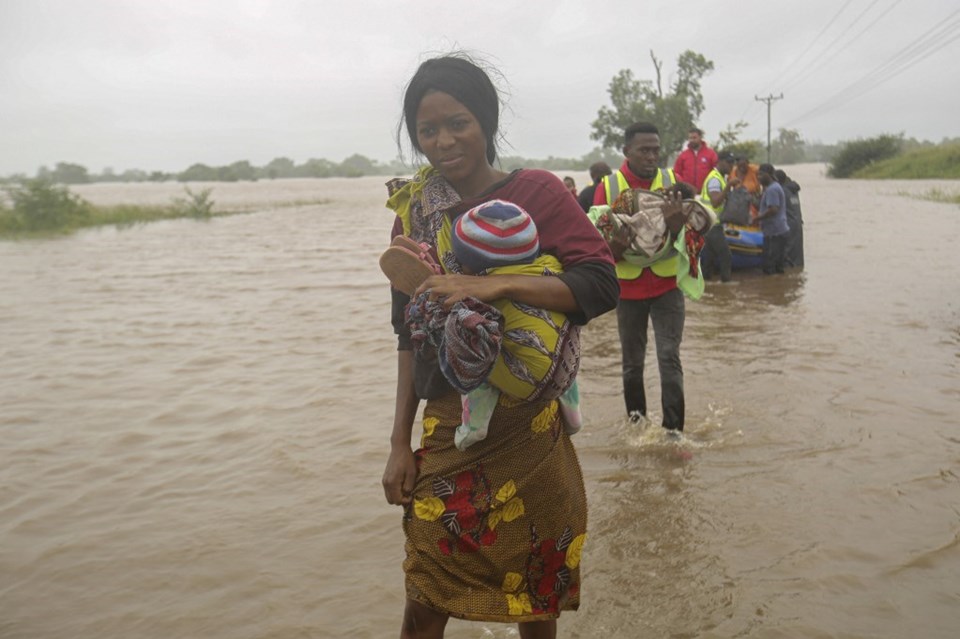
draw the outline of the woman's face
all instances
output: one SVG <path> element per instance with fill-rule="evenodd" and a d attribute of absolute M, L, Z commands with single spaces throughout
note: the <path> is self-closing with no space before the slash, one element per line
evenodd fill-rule
<path fill-rule="evenodd" d="M 464 199 L 477 195 L 491 185 L 490 177 L 492 169 L 486 159 L 487 144 L 485 135 L 477 119 L 468 108 L 448 94 L 434 90 L 423 97 L 416 114 L 417 143 L 428 160 Z"/>

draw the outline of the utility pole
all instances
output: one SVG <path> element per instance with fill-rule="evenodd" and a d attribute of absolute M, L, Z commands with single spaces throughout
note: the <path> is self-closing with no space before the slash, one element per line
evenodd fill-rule
<path fill-rule="evenodd" d="M 772 102 L 778 100 L 783 99 L 783 95 L 782 93 L 778 96 L 769 95 L 765 98 L 761 98 L 755 95 L 755 100 L 767 103 L 767 163 L 770 163 L 771 157 L 771 110 Z"/>

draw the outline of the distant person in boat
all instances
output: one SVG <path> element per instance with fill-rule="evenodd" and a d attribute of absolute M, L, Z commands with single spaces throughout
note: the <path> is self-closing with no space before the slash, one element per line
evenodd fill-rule
<path fill-rule="evenodd" d="M 789 177 L 783 170 L 777 169 L 774 174 L 777 181 L 783 188 L 786 196 L 787 219 L 790 230 L 785 251 L 785 261 L 788 266 L 799 267 L 804 267 L 803 230 L 803 222 L 799 195 L 800 185 Z"/>
<path fill-rule="evenodd" d="M 704 182 L 717 163 L 718 157 L 715 151 L 708 147 L 703 137 L 703 131 L 696 127 L 691 127 L 688 132 L 688 141 L 687 148 L 680 153 L 674 164 L 674 172 L 678 179 L 692 184 L 698 193 L 701 189 Z"/>
<path fill-rule="evenodd" d="M 567 176 L 563 178 L 563 182 L 566 187 L 571 193 L 575 199 L 578 197 L 575 181 L 572 177 Z"/>
<path fill-rule="evenodd" d="M 762 185 L 759 179 L 759 165 L 750 162 L 749 157 L 741 155 L 737 157 L 734 165 L 729 173 L 729 177 L 735 177 L 739 179 L 743 187 L 747 189 L 751 194 L 760 195 L 762 191 Z"/>
<path fill-rule="evenodd" d="M 606 162 L 600 161 L 590 165 L 589 170 L 592 183 L 579 192 L 578 201 L 582 209 L 587 212 L 593 204 L 593 201 L 596 188 L 603 178 L 611 174 L 612 170 Z"/>
<path fill-rule="evenodd" d="M 786 209 L 786 197 L 783 189 L 774 176 L 774 167 L 769 164 L 761 164 L 758 169 L 758 177 L 763 188 L 758 214 L 754 221 L 760 225 L 763 235 L 763 273 L 767 275 L 775 273 L 784 273 L 786 243 L 789 233 Z"/>
<path fill-rule="evenodd" d="M 724 178 L 734 167 L 735 156 L 730 152 L 724 152 L 719 155 L 716 167 L 711 170 L 704 182 L 700 195 L 701 202 L 715 213 L 718 219 L 722 221 L 725 205 L 732 190 L 741 185 L 738 177 Z M 722 223 L 713 226 L 708 232 L 705 238 L 705 247 L 701 254 L 701 265 L 704 279 L 711 279 L 715 273 L 719 273 L 721 282 L 728 282 L 731 278 L 732 255 L 726 240 Z"/>
<path fill-rule="evenodd" d="M 737 220 L 730 223 L 749 225 L 751 218 L 757 214 L 762 188 L 758 176 L 758 165 L 750 162 L 748 156 L 737 156 L 735 165 L 729 174 L 727 179 L 736 178 L 740 180 L 739 192 L 730 198 L 726 205 L 729 214 Z M 744 218 L 741 213 L 741 199 L 747 199 L 749 215 Z"/>
<path fill-rule="evenodd" d="M 620 286 L 620 301 L 617 308 L 618 328 L 622 353 L 623 390 L 628 418 L 638 422 L 646 418 L 647 408 L 644 381 L 644 366 L 648 335 L 648 326 L 652 322 L 661 383 L 662 427 L 677 434 L 684 429 L 685 405 L 680 349 L 685 318 L 684 292 L 676 284 L 682 261 L 676 253 L 668 254 L 650 266 L 642 267 L 622 258 L 628 245 L 615 239 L 608 242 L 614 254 Z M 672 170 L 659 167 L 661 147 L 658 128 L 651 123 L 639 122 L 629 126 L 625 131 L 623 152 L 625 159 L 619 170 L 604 178 L 596 187 L 593 204 L 597 206 L 614 204 L 620 193 L 634 188 L 664 193 L 678 182 Z M 684 228 L 686 221 L 680 194 L 675 194 L 664 214 L 667 227 L 674 237 Z M 694 241 L 701 238 L 691 231 L 689 238 Z M 698 252 L 691 260 L 699 260 Z"/>

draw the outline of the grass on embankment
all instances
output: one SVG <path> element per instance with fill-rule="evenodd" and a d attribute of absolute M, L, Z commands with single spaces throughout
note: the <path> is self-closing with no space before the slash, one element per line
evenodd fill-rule
<path fill-rule="evenodd" d="M 960 144 L 948 144 L 930 148 L 917 149 L 892 158 L 874 163 L 854 173 L 852 177 L 864 179 L 960 179 Z M 960 204 L 960 184 L 956 190 L 945 190 L 938 188 L 932 188 L 921 194 L 899 190 L 898 194 L 903 196 L 938 202 Z"/>
<path fill-rule="evenodd" d="M 854 173 L 851 177 L 863 179 L 960 179 L 960 144 L 948 144 L 929 148 L 916 149 L 891 158 L 874 163 Z"/>
<path fill-rule="evenodd" d="M 205 189 L 196 193 L 185 187 L 187 197 L 173 198 L 169 205 L 141 205 L 127 204 L 97 207 L 70 192 L 66 187 L 39 180 L 30 180 L 5 189 L 13 208 L 6 208 L 0 200 L 0 240 L 10 240 L 49 237 L 70 234 L 80 229 L 102 226 L 126 227 L 155 221 L 188 218 L 204 220 L 222 216 L 254 212 L 250 209 L 214 210 L 215 202 L 209 197 L 213 189 Z M 327 200 L 287 202 L 281 206 L 301 206 L 309 204 L 324 204 Z"/>

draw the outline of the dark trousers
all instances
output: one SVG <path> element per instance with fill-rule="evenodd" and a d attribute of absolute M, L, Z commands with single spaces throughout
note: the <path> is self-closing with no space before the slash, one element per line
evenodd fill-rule
<path fill-rule="evenodd" d="M 625 403 L 628 414 L 636 412 L 645 416 L 647 411 L 643 377 L 649 320 L 652 320 L 656 351 L 661 381 L 661 396 L 663 412 L 663 427 L 683 431 L 685 407 L 683 385 L 683 373 L 680 358 L 680 348 L 685 318 L 685 306 L 683 293 L 677 288 L 655 298 L 642 300 L 620 300 L 617 308 L 618 328 L 622 352 L 622 371 Z"/>
<path fill-rule="evenodd" d="M 731 277 L 731 266 L 732 258 L 730 248 L 726 241 L 722 224 L 718 223 L 709 229 L 705 237 L 705 244 L 701 254 L 701 266 L 704 278 L 709 279 L 714 273 L 719 272 L 722 281 L 729 281 Z"/>
<path fill-rule="evenodd" d="M 766 274 L 783 273 L 784 269 L 786 245 L 789 233 L 782 233 L 782 234 L 771 236 L 764 236 L 762 250 L 763 272 Z"/>

